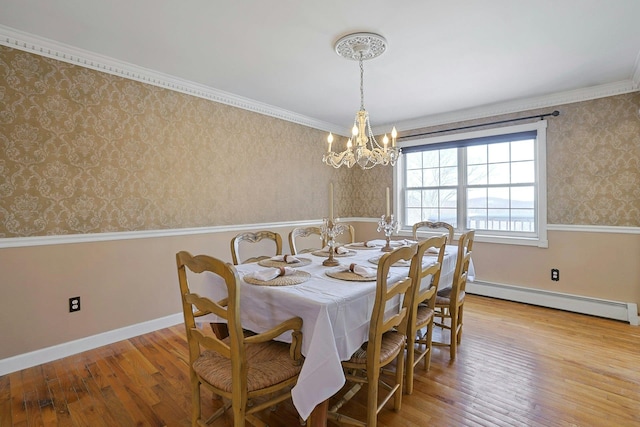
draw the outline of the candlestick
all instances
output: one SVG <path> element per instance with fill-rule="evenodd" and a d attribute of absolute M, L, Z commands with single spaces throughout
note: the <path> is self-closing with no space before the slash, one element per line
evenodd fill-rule
<path fill-rule="evenodd" d="M 398 227 L 398 221 L 394 219 L 394 215 L 385 215 L 387 216 L 382 216 L 378 223 L 377 232 L 383 231 L 385 235 L 386 241 L 386 245 L 380 250 L 384 252 L 389 252 L 393 250 L 390 245 L 390 240 L 391 234 L 397 231 Z"/>
<path fill-rule="evenodd" d="M 335 238 L 338 234 L 342 234 L 346 229 L 344 225 L 336 223 L 338 221 L 328 218 L 323 218 L 323 224 L 321 227 L 321 233 L 324 241 L 326 241 L 328 246 L 329 257 L 323 261 L 323 266 L 336 266 L 340 263 L 334 258 L 335 250 Z"/>
<path fill-rule="evenodd" d="M 333 220 L 334 217 L 333 212 L 333 183 L 330 183 L 329 200 L 329 219 L 332 220 Z"/>
<path fill-rule="evenodd" d="M 390 202 L 389 189 L 387 186 L 386 191 L 386 216 L 389 216 L 390 214 Z"/>

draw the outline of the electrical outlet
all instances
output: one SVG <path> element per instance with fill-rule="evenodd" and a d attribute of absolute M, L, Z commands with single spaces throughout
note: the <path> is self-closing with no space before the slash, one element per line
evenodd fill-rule
<path fill-rule="evenodd" d="M 554 269 L 556 268 L 552 269 L 551 270 L 551 280 L 554 281 L 559 281 L 559 269 Z"/>
<path fill-rule="evenodd" d="M 79 296 L 75 297 L 69 298 L 69 312 L 75 312 L 80 311 L 80 297 Z"/>

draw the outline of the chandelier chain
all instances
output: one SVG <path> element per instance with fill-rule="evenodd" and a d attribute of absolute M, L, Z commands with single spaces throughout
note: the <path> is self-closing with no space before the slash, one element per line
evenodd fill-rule
<path fill-rule="evenodd" d="M 364 86 L 363 82 L 364 78 L 364 72 L 363 61 L 362 52 L 360 52 L 359 64 L 360 68 L 360 93 L 361 103 L 360 108 L 361 110 L 365 110 L 364 105 Z"/>

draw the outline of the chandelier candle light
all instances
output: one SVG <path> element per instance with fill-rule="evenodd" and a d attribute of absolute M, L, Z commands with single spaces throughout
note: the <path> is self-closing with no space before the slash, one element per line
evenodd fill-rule
<path fill-rule="evenodd" d="M 335 44 L 335 52 L 345 58 L 359 61 L 360 69 L 360 109 L 356 114 L 352 131 L 352 137 L 348 140 L 346 149 L 340 153 L 332 151 L 333 136 L 331 132 L 327 138 L 328 144 L 328 151 L 323 157 L 323 163 L 338 168 L 344 165 L 350 168 L 357 164 L 363 169 L 370 169 L 377 165 L 389 165 L 394 166 L 400 154 L 400 148 L 396 146 L 397 131 L 394 126 L 391 132 L 391 146 L 389 147 L 389 137 L 385 134 L 383 140 L 383 146 L 379 145 L 372 132 L 368 113 L 364 107 L 363 75 L 364 75 L 363 61 L 374 58 L 380 55 L 386 50 L 387 42 L 382 36 L 372 33 L 354 33 L 341 38 Z"/>
<path fill-rule="evenodd" d="M 383 215 L 379 221 L 377 230 L 378 232 L 383 231 L 385 235 L 386 241 L 386 245 L 380 250 L 384 252 L 389 252 L 393 250 L 390 245 L 390 238 L 392 233 L 396 231 L 398 227 L 398 223 L 395 219 L 393 214 L 390 213 L 390 196 L 389 189 L 387 186 L 386 191 L 386 215 Z"/>

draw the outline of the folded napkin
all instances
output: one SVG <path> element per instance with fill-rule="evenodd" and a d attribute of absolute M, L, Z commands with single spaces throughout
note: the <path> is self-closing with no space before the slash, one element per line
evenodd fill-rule
<path fill-rule="evenodd" d="M 367 241 L 363 242 L 363 246 L 368 247 L 375 247 L 384 246 L 384 242 L 380 240 L 370 240 L 372 241 Z"/>
<path fill-rule="evenodd" d="M 263 281 L 269 281 L 281 276 L 289 275 L 294 273 L 297 271 L 293 268 L 289 267 L 278 267 L 274 268 L 270 268 L 262 270 L 255 272 L 252 276 L 256 279 Z"/>
<path fill-rule="evenodd" d="M 350 251 L 346 248 L 342 246 L 337 246 L 339 247 L 334 247 L 334 253 L 339 254 L 345 254 L 349 252 Z M 329 246 L 325 246 L 322 250 L 322 252 L 329 252 Z"/>
<path fill-rule="evenodd" d="M 292 255 L 286 254 L 284 255 L 277 255 L 270 258 L 271 261 L 285 262 L 288 264 L 299 263 L 300 261 L 299 259 Z"/>
<path fill-rule="evenodd" d="M 440 249 L 435 247 L 429 247 L 426 252 L 435 254 L 439 254 Z"/>
<path fill-rule="evenodd" d="M 368 278 L 377 277 L 377 269 L 363 266 L 353 263 L 352 262 L 345 270 L 345 271 L 349 271 L 359 275 L 363 277 Z"/>
<path fill-rule="evenodd" d="M 418 243 L 417 241 L 409 239 L 405 239 L 403 240 L 402 241 L 404 246 L 410 246 Z"/>

